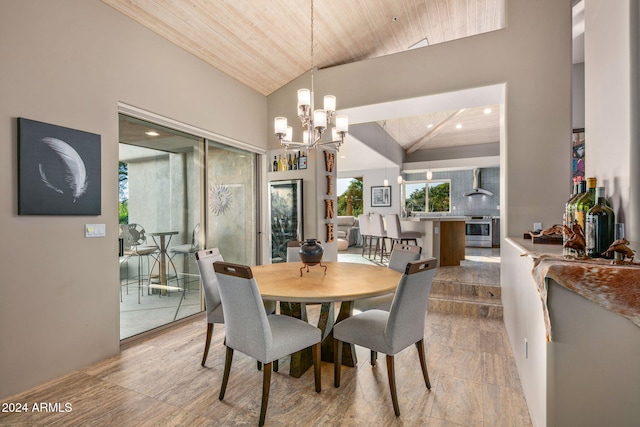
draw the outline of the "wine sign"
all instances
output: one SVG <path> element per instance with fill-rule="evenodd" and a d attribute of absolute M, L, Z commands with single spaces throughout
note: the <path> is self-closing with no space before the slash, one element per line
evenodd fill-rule
<path fill-rule="evenodd" d="M 330 196 L 333 195 L 333 175 L 329 175 L 325 178 L 327 178 L 327 192 L 326 194 Z"/>
<path fill-rule="evenodd" d="M 334 224 L 332 223 L 327 223 L 326 226 L 327 242 L 332 242 L 335 240 L 334 231 Z"/>
<path fill-rule="evenodd" d="M 325 168 L 326 172 L 332 172 L 334 171 L 335 159 L 335 153 L 327 151 L 324 152 L 325 160 Z"/>
<path fill-rule="evenodd" d="M 331 220 L 331 222 L 326 223 L 326 242 L 331 242 L 335 241 L 334 228 L 334 224 L 332 221 L 335 215 L 335 199 L 333 197 L 325 200 L 324 219 L 327 220 Z M 326 172 L 331 174 L 326 175 L 327 187 L 326 196 L 333 196 L 333 180 L 334 176 L 333 173 L 335 166 L 335 153 L 328 151 L 324 151 L 325 169 Z"/>
<path fill-rule="evenodd" d="M 325 219 L 332 219 L 334 218 L 335 204 L 334 200 L 332 199 L 328 199 L 330 200 L 325 200 Z"/>

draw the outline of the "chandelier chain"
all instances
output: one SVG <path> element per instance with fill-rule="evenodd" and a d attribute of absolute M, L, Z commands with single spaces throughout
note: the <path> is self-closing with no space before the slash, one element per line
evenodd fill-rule
<path fill-rule="evenodd" d="M 323 108 L 316 110 L 315 103 L 314 79 L 316 68 L 314 54 L 314 34 L 315 30 L 314 13 L 314 0 L 310 0 L 310 62 L 311 89 L 298 89 L 298 116 L 303 128 L 303 137 L 302 142 L 295 142 L 292 138 L 292 127 L 288 126 L 286 117 L 276 117 L 274 121 L 274 130 L 282 146 L 287 149 L 291 147 L 314 149 L 320 146 L 326 146 L 338 150 L 348 132 L 348 117 L 344 115 L 335 116 L 335 127 L 329 127 L 336 112 L 336 97 L 332 95 L 325 95 Z M 323 136 L 328 129 L 331 136 L 329 141 L 323 140 Z"/>

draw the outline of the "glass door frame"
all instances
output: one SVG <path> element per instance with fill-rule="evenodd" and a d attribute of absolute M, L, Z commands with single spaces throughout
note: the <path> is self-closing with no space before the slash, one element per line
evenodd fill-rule
<path fill-rule="evenodd" d="M 262 258 L 265 252 L 263 245 L 268 244 L 268 240 L 263 232 L 265 226 L 263 213 L 265 210 L 263 194 L 264 190 L 263 186 L 266 181 L 266 170 L 265 166 L 267 150 L 221 135 L 171 119 L 127 104 L 122 102 L 118 102 L 117 113 L 129 116 L 192 135 L 201 139 L 200 146 L 200 159 L 203 172 L 199 174 L 201 182 L 201 196 L 199 214 L 202 219 L 199 235 L 202 249 L 207 247 L 206 239 L 208 224 L 207 218 L 208 192 L 207 184 L 209 176 L 208 163 L 208 145 L 209 141 L 244 150 L 256 155 L 255 166 L 256 192 L 255 196 L 256 216 L 255 225 L 256 255 L 256 263 L 261 265 L 264 261 Z M 185 317 L 168 324 L 129 338 L 122 339 L 121 343 L 131 340 L 170 326 L 178 322 L 184 321 L 201 313 Z M 202 294 L 201 303 L 201 309 L 204 310 L 204 297 Z"/>

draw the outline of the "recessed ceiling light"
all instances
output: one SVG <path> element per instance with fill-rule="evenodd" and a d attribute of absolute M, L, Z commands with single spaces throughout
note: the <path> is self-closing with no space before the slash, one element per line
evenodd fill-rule
<path fill-rule="evenodd" d="M 429 128 L 429 129 L 433 127 L 435 125 L 431 124 L 428 124 L 427 128 Z"/>
<path fill-rule="evenodd" d="M 463 127 L 462 124 L 457 124 L 456 127 L 456 129 L 461 129 Z"/>
<path fill-rule="evenodd" d="M 159 133 L 154 131 L 148 131 L 144 133 L 147 135 L 150 136 L 159 136 Z"/>
<path fill-rule="evenodd" d="M 492 112 L 491 108 L 485 108 L 484 110 L 484 114 L 490 114 Z"/>

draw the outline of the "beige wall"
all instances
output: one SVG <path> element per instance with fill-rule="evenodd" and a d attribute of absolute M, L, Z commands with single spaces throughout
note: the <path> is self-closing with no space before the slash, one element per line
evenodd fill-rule
<path fill-rule="evenodd" d="M 635 0 L 624 0 L 613 2 L 598 0 L 585 0 L 585 174 L 598 178 L 598 186 L 604 186 L 616 214 L 616 222 L 625 222 L 627 238 L 634 249 L 640 250 L 640 188 L 637 184 L 639 176 L 637 166 L 640 159 L 638 125 L 638 75 L 640 68 L 637 62 L 632 66 L 631 59 L 637 59 L 640 44 L 637 33 L 637 27 L 640 22 L 637 12 L 639 2 Z"/>
<path fill-rule="evenodd" d="M 0 1 L 0 145 L 4 152 L 0 159 L 0 232 L 1 238 L 0 325 L 0 399 L 118 352 L 119 344 L 119 317 L 117 231 L 118 102 L 123 102 L 190 125 L 262 148 L 266 148 L 266 98 L 213 69 L 97 0 L 69 0 L 45 1 Z M 18 116 L 99 134 L 102 142 L 102 215 L 95 217 L 46 217 L 17 215 L 17 139 L 16 120 Z M 105 223 L 107 236 L 103 238 L 85 239 L 83 232 L 85 223 Z"/>

